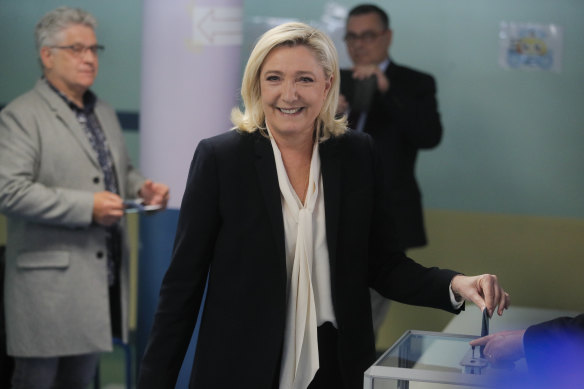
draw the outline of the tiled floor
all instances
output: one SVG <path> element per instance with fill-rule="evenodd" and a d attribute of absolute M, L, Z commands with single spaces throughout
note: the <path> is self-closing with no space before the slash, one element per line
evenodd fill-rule
<path fill-rule="evenodd" d="M 122 348 L 115 346 L 113 352 L 102 354 L 100 364 L 100 389 L 125 389 L 125 384 L 126 380 L 125 375 L 125 363 L 124 352 Z M 133 374 L 135 373 L 135 360 L 132 361 Z M 132 380 L 133 386 L 135 386 L 135 376 L 133 375 Z M 89 389 L 96 389 L 92 384 Z"/>

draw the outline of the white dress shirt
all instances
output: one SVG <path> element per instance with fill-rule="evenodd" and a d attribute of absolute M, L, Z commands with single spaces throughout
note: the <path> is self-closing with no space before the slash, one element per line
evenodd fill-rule
<path fill-rule="evenodd" d="M 287 175 L 279 148 L 271 136 L 281 196 L 285 238 L 286 264 L 288 277 L 287 290 L 287 313 L 284 346 L 280 378 L 280 389 L 305 389 L 310 383 L 319 367 L 317 327 L 325 322 L 329 321 L 336 326 L 336 320 L 332 303 L 329 254 L 326 239 L 324 199 L 318 147 L 317 141 L 313 148 L 307 193 L 304 205 L 293 188 Z"/>

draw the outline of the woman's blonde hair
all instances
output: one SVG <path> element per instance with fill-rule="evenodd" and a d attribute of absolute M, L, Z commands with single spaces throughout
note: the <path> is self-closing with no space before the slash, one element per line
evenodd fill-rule
<path fill-rule="evenodd" d="M 269 30 L 260 37 L 249 57 L 244 73 L 241 90 L 244 108 L 243 113 L 237 106 L 232 110 L 231 119 L 235 129 L 246 132 L 254 132 L 258 130 L 267 137 L 265 114 L 262 109 L 260 83 L 260 75 L 262 66 L 269 53 L 275 48 L 283 46 L 292 47 L 302 45 L 311 50 L 324 71 L 326 78 L 333 77 L 332 86 L 316 120 L 317 138 L 320 141 L 343 134 L 347 128 L 346 117 L 336 118 L 336 112 L 340 87 L 340 73 L 337 54 L 334 44 L 328 36 L 322 32 L 303 23 L 293 22 L 283 24 Z"/>

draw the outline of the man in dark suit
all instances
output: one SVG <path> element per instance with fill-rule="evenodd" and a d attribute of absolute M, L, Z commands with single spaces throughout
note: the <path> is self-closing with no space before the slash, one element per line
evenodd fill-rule
<path fill-rule="evenodd" d="M 564 388 L 581 387 L 584 374 L 584 313 L 574 317 L 559 317 L 553 320 L 532 325 L 522 330 L 504 331 L 473 340 L 470 344 L 474 346 L 484 346 L 484 355 L 490 363 L 496 366 L 505 366 L 509 368 L 516 361 L 522 358 L 526 359 L 529 370 L 529 376 L 505 377 L 506 382 L 500 388 L 528 388 L 560 387 Z"/>
<path fill-rule="evenodd" d="M 397 64 L 389 56 L 392 35 L 387 14 L 376 5 L 359 5 L 351 10 L 347 20 L 345 40 L 349 54 L 354 64 L 353 69 L 341 70 L 341 95 L 338 112 L 348 114 L 350 129 L 370 133 L 380 150 L 390 195 L 387 201 L 396 220 L 399 242 L 402 249 L 424 246 L 427 242 L 424 226 L 420 191 L 415 178 L 415 166 L 418 150 L 436 147 L 441 140 L 442 128 L 437 107 L 435 82 L 432 76 Z M 389 307 L 389 302 L 374 293 L 372 298 L 375 332 L 382 324 Z"/>

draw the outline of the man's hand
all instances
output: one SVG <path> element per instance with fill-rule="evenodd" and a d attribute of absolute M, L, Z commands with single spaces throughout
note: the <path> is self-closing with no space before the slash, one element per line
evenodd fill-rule
<path fill-rule="evenodd" d="M 377 87 L 380 92 L 384 93 L 388 91 L 390 86 L 389 80 L 377 65 L 357 65 L 353 67 L 353 78 L 360 80 L 368 78 L 375 75 L 377 79 Z"/>
<path fill-rule="evenodd" d="M 475 303 L 481 310 L 486 309 L 491 318 L 496 308 L 499 315 L 502 315 L 504 309 L 507 309 L 510 305 L 510 301 L 509 294 L 505 292 L 499 284 L 497 276 L 488 274 L 470 277 L 458 274 L 451 281 L 452 292 L 456 295 L 460 296 L 466 300 Z"/>
<path fill-rule="evenodd" d="M 491 363 L 499 365 L 515 361 L 525 356 L 524 355 L 523 337 L 526 330 L 518 330 L 514 331 L 505 331 L 493 334 L 480 338 L 474 340 L 470 342 L 470 346 L 485 346 L 483 354 Z"/>
<path fill-rule="evenodd" d="M 106 226 L 111 226 L 120 220 L 124 214 L 124 208 L 122 198 L 114 193 L 106 191 L 94 193 L 93 211 L 92 216 L 95 223 Z"/>
<path fill-rule="evenodd" d="M 139 196 L 144 200 L 144 205 L 160 205 L 162 209 L 166 208 L 169 197 L 169 187 L 165 184 L 154 182 L 150 180 L 146 180 L 142 186 L 139 192 Z"/>
<path fill-rule="evenodd" d="M 344 95 L 340 94 L 339 95 L 339 96 L 337 108 L 336 112 L 338 115 L 342 115 L 348 112 L 349 108 L 349 104 L 347 100 Z"/>

